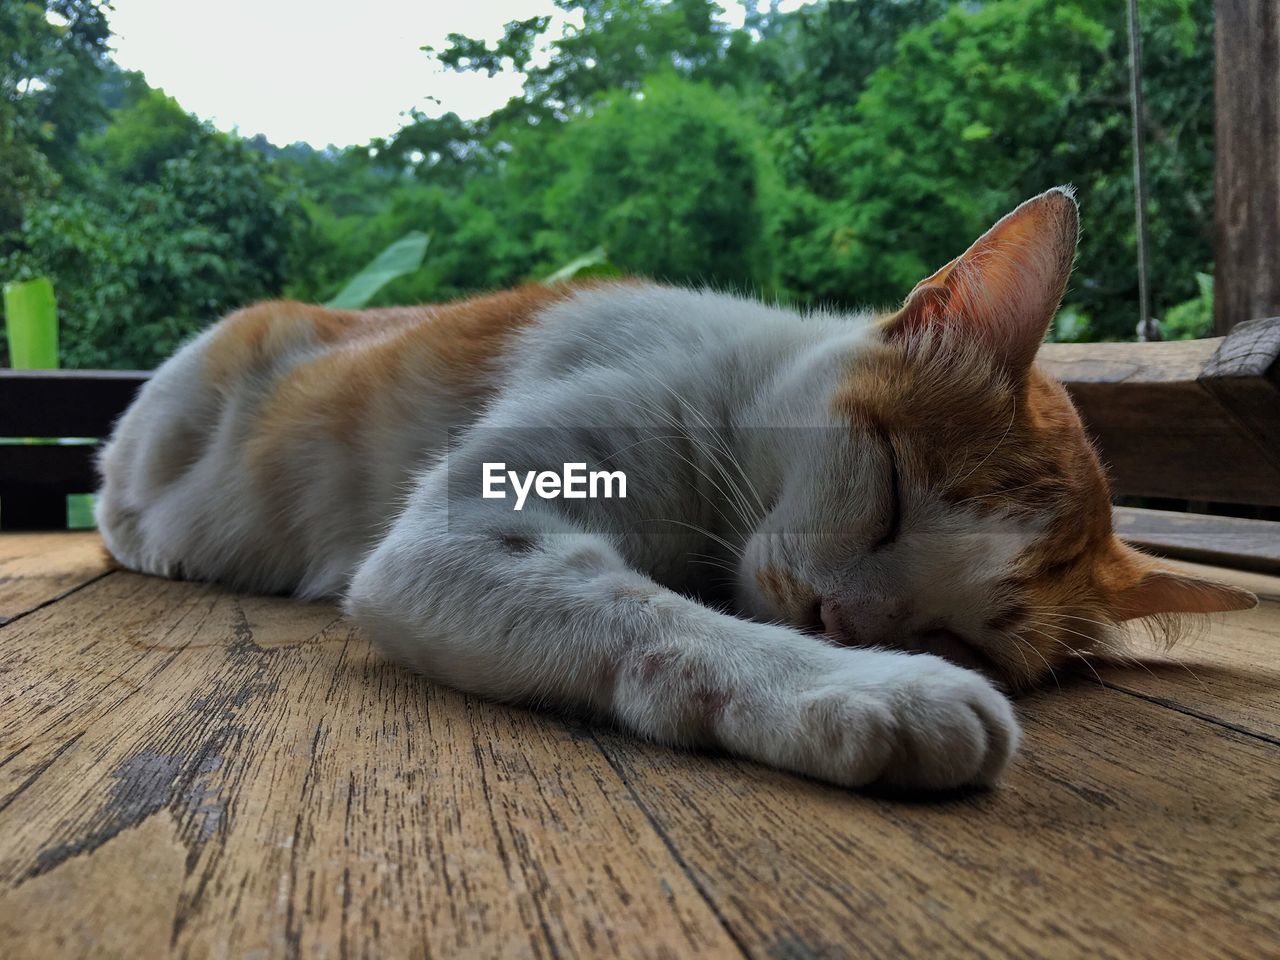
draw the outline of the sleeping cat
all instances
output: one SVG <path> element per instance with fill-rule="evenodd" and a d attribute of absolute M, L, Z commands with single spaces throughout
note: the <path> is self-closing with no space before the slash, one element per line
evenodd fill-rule
<path fill-rule="evenodd" d="M 102 456 L 97 520 L 108 549 L 126 568 L 307 597 L 338 597 L 381 650 L 439 681 L 485 697 L 586 710 L 659 742 L 707 746 L 841 784 L 944 788 L 993 782 L 1019 742 L 1016 716 L 995 682 L 1013 690 L 1035 684 L 1066 659 L 1108 641 L 1119 622 L 1159 614 L 1251 607 L 1251 594 L 1166 570 L 1113 536 L 1106 479 L 1066 393 L 1033 363 L 1068 280 L 1078 232 L 1073 192 L 1059 187 L 1022 204 L 885 316 L 792 312 L 723 294 L 628 281 L 524 288 L 449 304 L 349 312 L 283 302 L 259 304 L 232 315 L 187 345 L 159 369 L 121 420 Z M 487 470 L 554 470 L 576 463 L 623 473 L 627 497 L 528 496 L 521 506 L 481 491 Z"/>

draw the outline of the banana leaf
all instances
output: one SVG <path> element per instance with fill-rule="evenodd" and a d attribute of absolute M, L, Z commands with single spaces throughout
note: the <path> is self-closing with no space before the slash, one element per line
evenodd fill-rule
<path fill-rule="evenodd" d="M 354 277 L 344 287 L 336 296 L 324 305 L 332 308 L 353 309 L 365 306 L 381 288 L 395 278 L 415 271 L 421 267 L 430 238 L 424 233 L 412 231 L 387 247 Z"/>
<path fill-rule="evenodd" d="M 543 279 L 544 284 L 551 285 L 576 279 L 586 279 L 592 277 L 615 277 L 621 275 L 621 271 L 609 261 L 605 247 L 599 246 L 585 254 L 576 258 Z"/>

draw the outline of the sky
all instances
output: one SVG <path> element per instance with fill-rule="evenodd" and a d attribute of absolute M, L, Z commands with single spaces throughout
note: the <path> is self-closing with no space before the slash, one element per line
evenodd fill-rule
<path fill-rule="evenodd" d="M 151 85 L 163 89 L 189 111 L 223 129 L 251 136 L 261 133 L 278 145 L 304 140 L 315 146 L 357 144 L 394 133 L 412 107 L 432 116 L 451 110 L 471 120 L 500 107 L 520 90 L 520 75 L 445 72 L 420 46 L 446 47 L 449 32 L 497 40 L 505 22 L 543 14 L 554 15 L 553 34 L 565 18 L 550 0 L 219 0 L 113 0 L 110 18 L 115 59 L 124 68 L 143 72 Z M 720 0 L 729 22 L 741 22 L 742 10 L 735 0 Z M 782 3 L 785 10 L 801 5 L 799 0 Z"/>

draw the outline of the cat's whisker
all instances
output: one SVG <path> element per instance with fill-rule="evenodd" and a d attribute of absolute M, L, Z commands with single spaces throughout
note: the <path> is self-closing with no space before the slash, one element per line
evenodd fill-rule
<path fill-rule="evenodd" d="M 705 536 L 721 545 L 739 559 L 743 557 L 742 551 L 715 533 L 702 526 L 673 518 L 641 518 L 640 522 L 651 523 L 669 523 L 684 527 Z"/>
<path fill-rule="evenodd" d="M 1140 667 L 1154 678 L 1156 674 L 1143 662 L 1138 658 L 1117 647 L 1108 647 L 1108 653 L 1116 656 L 1124 662 Z M 1117 625 L 1068 614 L 1055 613 L 1043 607 L 1044 611 L 1038 616 L 1050 616 L 1083 621 L 1114 629 Z M 1184 662 L 1175 656 L 1171 656 L 1169 662 L 1176 664 L 1184 670 L 1200 685 L 1207 688 L 1202 679 Z M 1098 642 L 1097 638 L 1092 638 L 1088 635 L 1064 626 L 1058 623 L 1055 628 Z"/>
<path fill-rule="evenodd" d="M 762 519 L 768 512 L 758 491 L 717 428 L 703 413 L 684 396 L 663 379 L 652 372 L 648 371 L 649 379 L 662 388 L 673 398 L 681 409 L 701 422 L 702 426 L 717 440 L 720 450 L 729 460 L 747 486 L 755 500 L 760 512 L 757 521 Z M 584 334 L 584 338 L 606 349 L 608 347 L 597 339 Z M 737 490 L 737 485 L 727 477 L 726 478 Z"/>
<path fill-rule="evenodd" d="M 1051 634 L 1030 624 L 1026 624 L 1025 627 L 1053 642 L 1063 647 L 1069 655 L 1079 658 L 1088 666 L 1097 679 L 1100 685 L 1105 686 L 1104 682 L 1094 666 L 1085 655 L 1060 639 L 1052 636 Z"/>
<path fill-rule="evenodd" d="M 625 403 L 635 406 L 665 422 L 678 432 L 676 436 L 656 438 L 644 438 L 610 454 L 606 459 L 610 459 L 649 440 L 658 439 L 687 441 L 703 453 L 707 460 L 717 471 L 730 488 L 729 493 L 688 458 L 676 453 L 714 486 L 734 509 L 748 532 L 756 528 L 763 515 L 753 516 L 749 502 L 737 483 L 720 462 L 719 458 L 701 439 L 684 429 L 684 424 L 669 413 L 654 404 L 597 394 L 590 397 Z M 733 460 L 740 474 L 749 481 L 741 467 Z M 732 455 L 721 442 L 721 448 L 732 460 Z M 739 537 L 746 538 L 742 530 L 734 530 Z M 687 409 L 700 417 L 691 407 Z"/>
<path fill-rule="evenodd" d="M 1044 664 L 1059 691 L 1061 688 L 1057 675 L 1052 666 L 1049 662 L 1034 645 L 1015 634 L 1008 634 L 1019 644 L 1026 648 L 1031 650 Z"/>
<path fill-rule="evenodd" d="M 1028 675 L 1031 675 L 1032 671 L 1029 662 L 1026 657 L 1025 652 L 1024 653 L 1021 646 L 1017 641 L 1020 639 L 1014 634 L 1006 634 L 1006 636 L 1011 638 L 1014 642 L 1013 647 L 1019 654 L 1022 659 Z"/>
<path fill-rule="evenodd" d="M 976 494 L 955 502 L 956 506 L 964 505 L 975 501 L 1005 497 L 1011 494 L 1037 485 L 1042 481 L 1036 480 L 1018 486 L 985 493 Z"/>
<path fill-rule="evenodd" d="M 1096 645 L 1099 641 L 1097 637 L 1059 624 L 1052 624 L 1040 622 L 1040 625 L 1044 627 L 1058 629 L 1082 638 L 1089 641 L 1090 645 Z"/>

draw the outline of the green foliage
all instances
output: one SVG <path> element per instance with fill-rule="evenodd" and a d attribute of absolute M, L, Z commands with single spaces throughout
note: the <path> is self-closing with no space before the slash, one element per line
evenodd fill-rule
<path fill-rule="evenodd" d="M 226 310 L 280 291 L 289 270 L 290 247 L 300 226 L 298 210 L 265 161 L 239 141 L 207 132 L 200 148 L 162 164 L 158 179 L 117 194 L 105 183 L 97 193 L 69 194 L 38 204 L 26 217 L 23 246 L 0 259 L 0 275 L 22 277 L 45 275 L 54 277 L 62 301 L 64 365 L 71 367 L 148 368 L 157 364 L 187 338 Z"/>
<path fill-rule="evenodd" d="M 708 87 L 666 75 L 649 80 L 640 95 L 620 94 L 592 115 L 568 126 L 552 145 L 553 164 L 563 172 L 550 183 L 543 198 L 543 219 L 554 236 L 545 246 L 559 262 L 578 250 L 598 245 L 611 251 L 613 262 L 624 270 L 676 281 L 713 281 L 742 289 L 769 282 L 768 233 L 764 208 L 774 188 L 761 134 L 733 102 Z M 512 156 L 513 177 L 520 178 L 520 157 Z"/>
<path fill-rule="evenodd" d="M 1170 340 L 1195 339 L 1211 336 L 1213 331 L 1213 297 L 1214 283 L 1212 275 L 1197 271 L 1195 278 L 1198 288 L 1198 295 L 1168 309 L 1161 321 L 1162 332 L 1165 339 Z"/>
<path fill-rule="evenodd" d="M 160 90 L 147 88 L 133 93 L 128 103 L 114 112 L 111 123 L 100 136 L 89 141 L 87 146 L 101 165 L 101 172 L 107 180 L 127 184 L 154 182 L 160 179 L 165 163 L 201 147 L 207 135 L 200 123 Z"/>
<path fill-rule="evenodd" d="M 337 295 L 326 303 L 327 307 L 343 309 L 357 309 L 366 305 L 381 288 L 394 279 L 417 270 L 421 266 L 430 238 L 425 234 L 413 231 L 390 245 L 349 281 Z"/>
<path fill-rule="evenodd" d="M 713 76 L 731 45 L 730 30 L 716 19 L 719 8 L 713 0 L 556 0 L 558 7 L 581 15 L 583 25 L 550 42 L 551 55 L 545 65 L 527 68 L 534 46 L 548 28 L 549 17 L 507 23 L 503 37 L 494 48 L 456 33 L 449 36 L 450 46 L 436 55 L 444 66 L 458 70 L 482 70 L 491 76 L 508 64 L 527 73 L 524 95 L 499 114 L 499 119 L 521 118 L 539 120 L 568 117 L 617 90 L 636 91 L 654 73 L 671 72 L 694 79 Z"/>
<path fill-rule="evenodd" d="M 72 169 L 77 158 L 77 142 L 82 131 L 101 120 L 103 109 L 97 97 L 97 84 L 104 64 L 108 34 L 105 17 L 106 4 L 84 0 L 50 0 L 44 3 L 16 1 L 0 4 L 0 250 L 13 239 L 29 203 L 54 191 L 61 175 Z"/>
<path fill-rule="evenodd" d="M 285 146 L 216 133 L 158 90 L 106 61 L 106 5 L 84 0 L 0 4 L 0 281 L 51 277 L 63 315 L 62 362 L 70 366 L 151 366 L 218 314 L 254 298 L 285 295 L 318 302 L 387 304 L 437 301 L 533 279 L 627 272 L 752 291 L 804 303 L 891 305 L 1019 200 L 1057 183 L 1075 183 L 1084 209 L 1085 243 L 1055 334 L 1058 339 L 1131 338 L 1137 319 L 1125 10 L 1113 0 L 828 0 L 782 15 L 773 4 L 749 2 L 742 30 L 725 25 L 713 0 L 555 0 L 576 25 L 558 33 L 544 15 L 510 22 L 495 45 L 454 33 L 434 58 L 449 70 L 526 73 L 522 95 L 481 120 L 414 113 L 395 135 L 345 149 Z M 1213 153 L 1212 0 L 1142 0 L 1154 308 L 1171 337 L 1209 329 Z M 374 264 L 357 291 L 343 290 L 351 278 Z M 384 270 L 389 247 L 406 262 Z"/>

